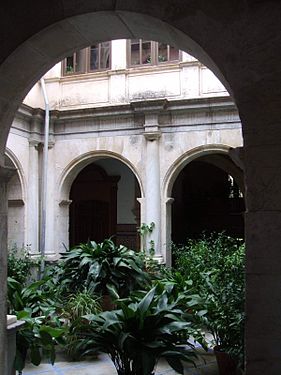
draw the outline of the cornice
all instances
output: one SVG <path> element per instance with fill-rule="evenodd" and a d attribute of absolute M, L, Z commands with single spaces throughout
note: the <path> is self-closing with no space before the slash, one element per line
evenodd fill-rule
<path fill-rule="evenodd" d="M 240 122 L 237 109 L 232 99 L 228 96 L 210 98 L 176 99 L 171 100 L 165 99 L 158 99 L 140 100 L 129 103 L 100 107 L 82 109 L 64 110 L 54 110 L 50 111 L 50 119 L 52 126 L 50 129 L 50 136 L 73 136 L 76 134 L 94 134 L 105 135 L 111 133 L 122 135 L 126 132 L 132 134 L 142 134 L 145 124 L 148 126 L 155 123 L 163 131 L 170 132 L 171 125 L 175 129 L 194 129 L 200 126 L 238 126 Z M 33 129 L 20 126 L 20 122 L 16 124 L 12 127 L 26 136 L 32 136 L 38 143 L 43 135 L 44 110 L 40 108 L 32 108 L 22 103 L 18 111 L 17 116 L 30 124 L 37 123 L 37 127 Z M 87 126 L 83 129 L 79 127 L 82 122 Z M 196 115 L 193 121 L 189 114 Z M 64 131 L 64 123 L 68 129 Z M 59 125 L 63 125 L 62 129 Z"/>

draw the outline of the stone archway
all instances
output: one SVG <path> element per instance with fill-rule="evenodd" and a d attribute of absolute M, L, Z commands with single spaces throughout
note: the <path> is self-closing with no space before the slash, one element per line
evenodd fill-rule
<path fill-rule="evenodd" d="M 175 199 L 182 199 L 185 193 L 185 197 L 194 200 L 194 197 L 188 197 L 187 192 L 179 192 L 179 189 L 184 189 L 184 183 L 190 185 L 193 177 L 189 174 L 194 171 L 193 164 L 196 170 L 196 161 L 200 161 L 199 166 L 203 164 L 203 171 L 209 175 L 208 164 L 215 173 L 220 186 L 224 191 L 223 195 L 229 187 L 227 181 L 229 175 L 233 177 L 239 187 L 238 191 L 240 190 L 243 195 L 245 190 L 243 172 L 232 160 L 230 155 L 232 148 L 226 145 L 218 144 L 211 144 L 192 149 L 185 153 L 172 164 L 167 173 L 164 179 L 163 190 L 163 202 L 165 202 L 163 209 L 165 213 L 165 236 L 166 250 L 166 261 L 169 266 L 172 262 L 171 245 L 172 240 L 183 242 L 188 236 L 188 230 L 184 239 L 184 225 L 188 225 L 190 219 L 184 210 L 188 209 L 183 202 L 176 202 L 175 204 L 180 210 L 178 220 L 182 229 L 182 234 L 179 228 L 173 238 L 172 233 L 174 224 L 172 218 L 176 221 L 175 211 L 176 207 L 173 207 Z M 238 202 L 234 203 L 234 200 L 230 202 L 226 199 L 220 199 L 220 203 L 224 203 L 218 216 L 217 229 L 213 225 L 213 230 L 219 230 L 223 229 L 221 214 L 232 210 L 234 215 L 238 213 L 241 216 L 230 225 L 239 226 L 239 230 L 232 229 L 243 237 L 244 232 L 241 228 L 244 222 L 244 203 Z M 204 222 L 200 216 L 201 215 L 198 211 L 199 216 L 197 222 L 197 232 L 195 228 L 190 231 L 189 236 L 193 236 L 200 231 L 204 226 Z M 207 188 L 204 194 L 209 194 L 212 187 Z M 210 176 L 210 182 L 213 182 L 213 176 Z M 177 193 L 173 190 L 177 187 Z M 206 227 L 206 230 L 211 229 Z M 190 202 L 186 204 L 190 205 Z M 194 220 L 193 224 L 196 224 Z"/>
<path fill-rule="evenodd" d="M 59 234 L 58 247 L 62 244 L 66 246 L 73 245 L 81 240 L 87 241 L 88 237 L 92 237 L 91 239 L 100 241 L 113 235 L 117 244 L 122 244 L 130 248 L 138 250 L 140 245 L 137 233 L 137 228 L 140 224 L 140 217 L 144 214 L 143 209 L 139 203 L 142 199 L 143 195 L 143 188 L 141 178 L 135 167 L 126 159 L 120 155 L 107 151 L 97 151 L 84 154 L 74 160 L 66 168 L 61 177 L 57 221 L 57 225 L 60 229 Z M 89 220 L 88 234 L 80 235 L 76 232 L 76 240 L 73 230 L 74 221 L 79 220 L 79 215 L 86 215 Z M 97 230 L 91 229 L 96 215 L 101 215 L 100 219 L 103 223 Z M 93 213 L 91 207 L 95 209 L 95 216 Z M 83 198 L 78 198 L 82 195 L 81 188 L 83 191 Z"/>
<path fill-rule="evenodd" d="M 165 41 L 193 54 L 213 71 L 233 94 L 242 120 L 245 145 L 245 170 L 247 190 L 246 238 L 247 250 L 247 325 L 246 329 L 247 357 L 247 375 L 268 373 L 274 375 L 281 372 L 280 362 L 276 349 L 281 337 L 281 332 L 276 323 L 281 313 L 280 291 L 281 279 L 280 265 L 281 261 L 279 246 L 280 242 L 281 208 L 280 142 L 281 136 L 280 125 L 281 67 L 279 62 L 281 57 L 280 2 L 248 0 L 243 1 L 217 0 L 212 2 L 200 1 L 163 0 L 160 6 L 157 0 L 142 1 L 134 0 L 129 2 L 125 0 L 100 2 L 88 0 L 79 3 L 68 0 L 63 0 L 58 3 L 39 0 L 35 3 L 23 0 L 18 5 L 6 3 L 1 14 L 0 33 L 3 42 L 0 54 L 0 108 L 1 128 L 0 132 L 1 198 L 0 204 L 1 234 L 0 275 L 0 283 L 4 286 L 0 293 L 0 335 L 2 347 L 6 346 L 5 290 L 6 276 L 6 183 L 11 171 L 4 168 L 4 151 L 8 133 L 16 110 L 27 92 L 48 68 L 67 54 L 97 40 L 107 40 L 116 37 L 142 37 L 159 40 L 164 37 Z M 93 28 L 91 12 L 100 12 Z M 5 355 L 2 349 L 0 361 L 5 374 Z M 76 15 L 81 15 L 80 23 L 70 22 Z M 138 13 L 135 18 L 131 11 Z"/>

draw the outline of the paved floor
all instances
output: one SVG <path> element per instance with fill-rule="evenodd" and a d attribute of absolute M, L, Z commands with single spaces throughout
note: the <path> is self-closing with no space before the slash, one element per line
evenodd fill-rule
<path fill-rule="evenodd" d="M 96 360 L 76 362 L 68 362 L 58 359 L 54 366 L 44 363 L 39 366 L 27 365 L 23 372 L 23 375 L 116 375 L 117 373 L 109 357 L 105 355 L 100 355 Z M 185 367 L 185 375 L 217 375 L 218 373 L 215 359 L 212 353 L 202 354 L 197 361 L 197 366 L 196 368 L 190 364 Z M 157 367 L 156 375 L 172 375 L 177 374 L 162 360 Z"/>

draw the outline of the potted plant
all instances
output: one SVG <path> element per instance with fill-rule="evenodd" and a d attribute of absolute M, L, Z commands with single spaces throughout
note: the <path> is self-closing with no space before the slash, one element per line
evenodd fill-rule
<path fill-rule="evenodd" d="M 65 302 L 61 315 L 66 321 L 68 328 L 65 344 L 63 347 L 66 353 L 71 360 L 79 360 L 82 354 L 79 348 L 80 337 L 76 333 L 79 326 L 83 321 L 82 316 L 89 314 L 96 314 L 102 311 L 100 303 L 100 297 L 94 295 L 87 290 L 83 290 L 83 291 L 70 295 Z"/>
<path fill-rule="evenodd" d="M 208 331 L 211 332 L 214 342 L 214 351 L 217 359 L 220 375 L 235 375 L 239 373 L 239 369 L 243 369 L 244 359 L 244 305 L 243 292 L 236 283 L 229 282 L 229 285 L 221 286 L 218 290 L 216 283 L 213 279 L 214 275 L 209 274 L 205 275 L 209 288 L 208 293 L 205 297 L 206 315 L 202 319 Z"/>
<path fill-rule="evenodd" d="M 218 360 L 218 364 L 220 375 L 230 375 L 235 374 L 240 371 L 237 369 L 243 369 L 244 359 L 244 305 L 245 285 L 244 280 L 245 258 L 245 248 L 242 240 L 231 238 L 223 233 L 213 234 L 209 236 L 204 236 L 198 240 L 189 240 L 186 245 L 179 248 L 174 248 L 176 255 L 175 265 L 177 269 L 186 279 L 191 281 L 190 290 L 199 295 L 202 303 L 205 305 L 206 314 L 201 316 L 202 326 L 213 335 L 214 349 Z M 229 367 L 225 368 L 228 363 Z"/>
<path fill-rule="evenodd" d="M 106 353 L 109 355 L 115 366 L 118 375 L 153 375 L 158 361 L 161 357 L 165 358 L 170 366 L 178 373 L 183 374 L 183 366 L 182 361 L 188 361 L 193 363 L 195 355 L 192 350 L 186 350 L 186 345 L 189 345 L 189 349 L 193 346 L 186 341 L 186 336 L 190 325 L 190 321 L 186 321 L 184 312 L 180 309 L 178 300 L 169 303 L 166 291 L 158 295 L 155 287 L 140 297 L 135 296 L 118 302 L 119 310 L 103 312 L 97 315 L 91 315 L 85 316 L 89 323 L 84 329 L 81 329 L 81 334 L 84 338 L 83 344 L 81 344 L 85 354 L 94 353 L 98 351 Z"/>
<path fill-rule="evenodd" d="M 24 287 L 17 281 L 8 276 L 8 298 L 9 312 L 16 315 L 17 319 L 26 322 L 17 332 L 16 343 L 16 355 L 14 363 L 14 367 L 21 374 L 24 367 L 27 356 L 29 354 L 31 362 L 35 365 L 40 365 L 42 356 L 46 356 L 53 365 L 55 358 L 55 349 L 57 344 L 63 344 L 66 330 L 56 312 L 56 302 L 52 295 L 43 290 L 46 279 L 41 280 Z"/>
<path fill-rule="evenodd" d="M 147 283 L 149 279 L 148 274 L 143 271 L 144 267 L 144 260 L 139 254 L 121 245 L 117 247 L 111 239 L 105 239 L 102 243 L 98 243 L 91 241 L 85 244 L 81 244 L 62 254 L 61 263 L 61 270 L 57 282 L 62 283 L 67 291 L 75 292 L 82 289 L 86 289 L 104 296 L 110 295 L 116 298 L 128 296 L 131 291 Z"/>

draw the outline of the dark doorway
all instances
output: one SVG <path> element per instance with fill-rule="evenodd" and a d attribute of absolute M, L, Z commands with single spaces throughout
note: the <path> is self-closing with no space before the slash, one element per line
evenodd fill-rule
<path fill-rule="evenodd" d="M 90 239 L 99 242 L 116 234 L 117 218 L 117 191 L 119 176 L 108 176 L 104 169 L 94 164 L 90 164 L 81 171 L 73 182 L 70 193 L 70 200 L 72 200 L 70 207 L 70 247 L 81 243 L 86 242 Z"/>
<path fill-rule="evenodd" d="M 219 232 L 224 231 L 231 236 L 244 238 L 244 221 L 243 214 L 245 210 L 244 200 L 241 191 L 231 175 L 222 169 L 205 161 L 196 160 L 191 162 L 181 171 L 174 184 L 172 191 L 172 196 L 174 200 L 172 207 L 172 239 L 174 243 L 182 244 L 185 243 L 187 238 L 197 238 L 201 236 L 203 232 L 209 233 L 214 231 Z"/>

